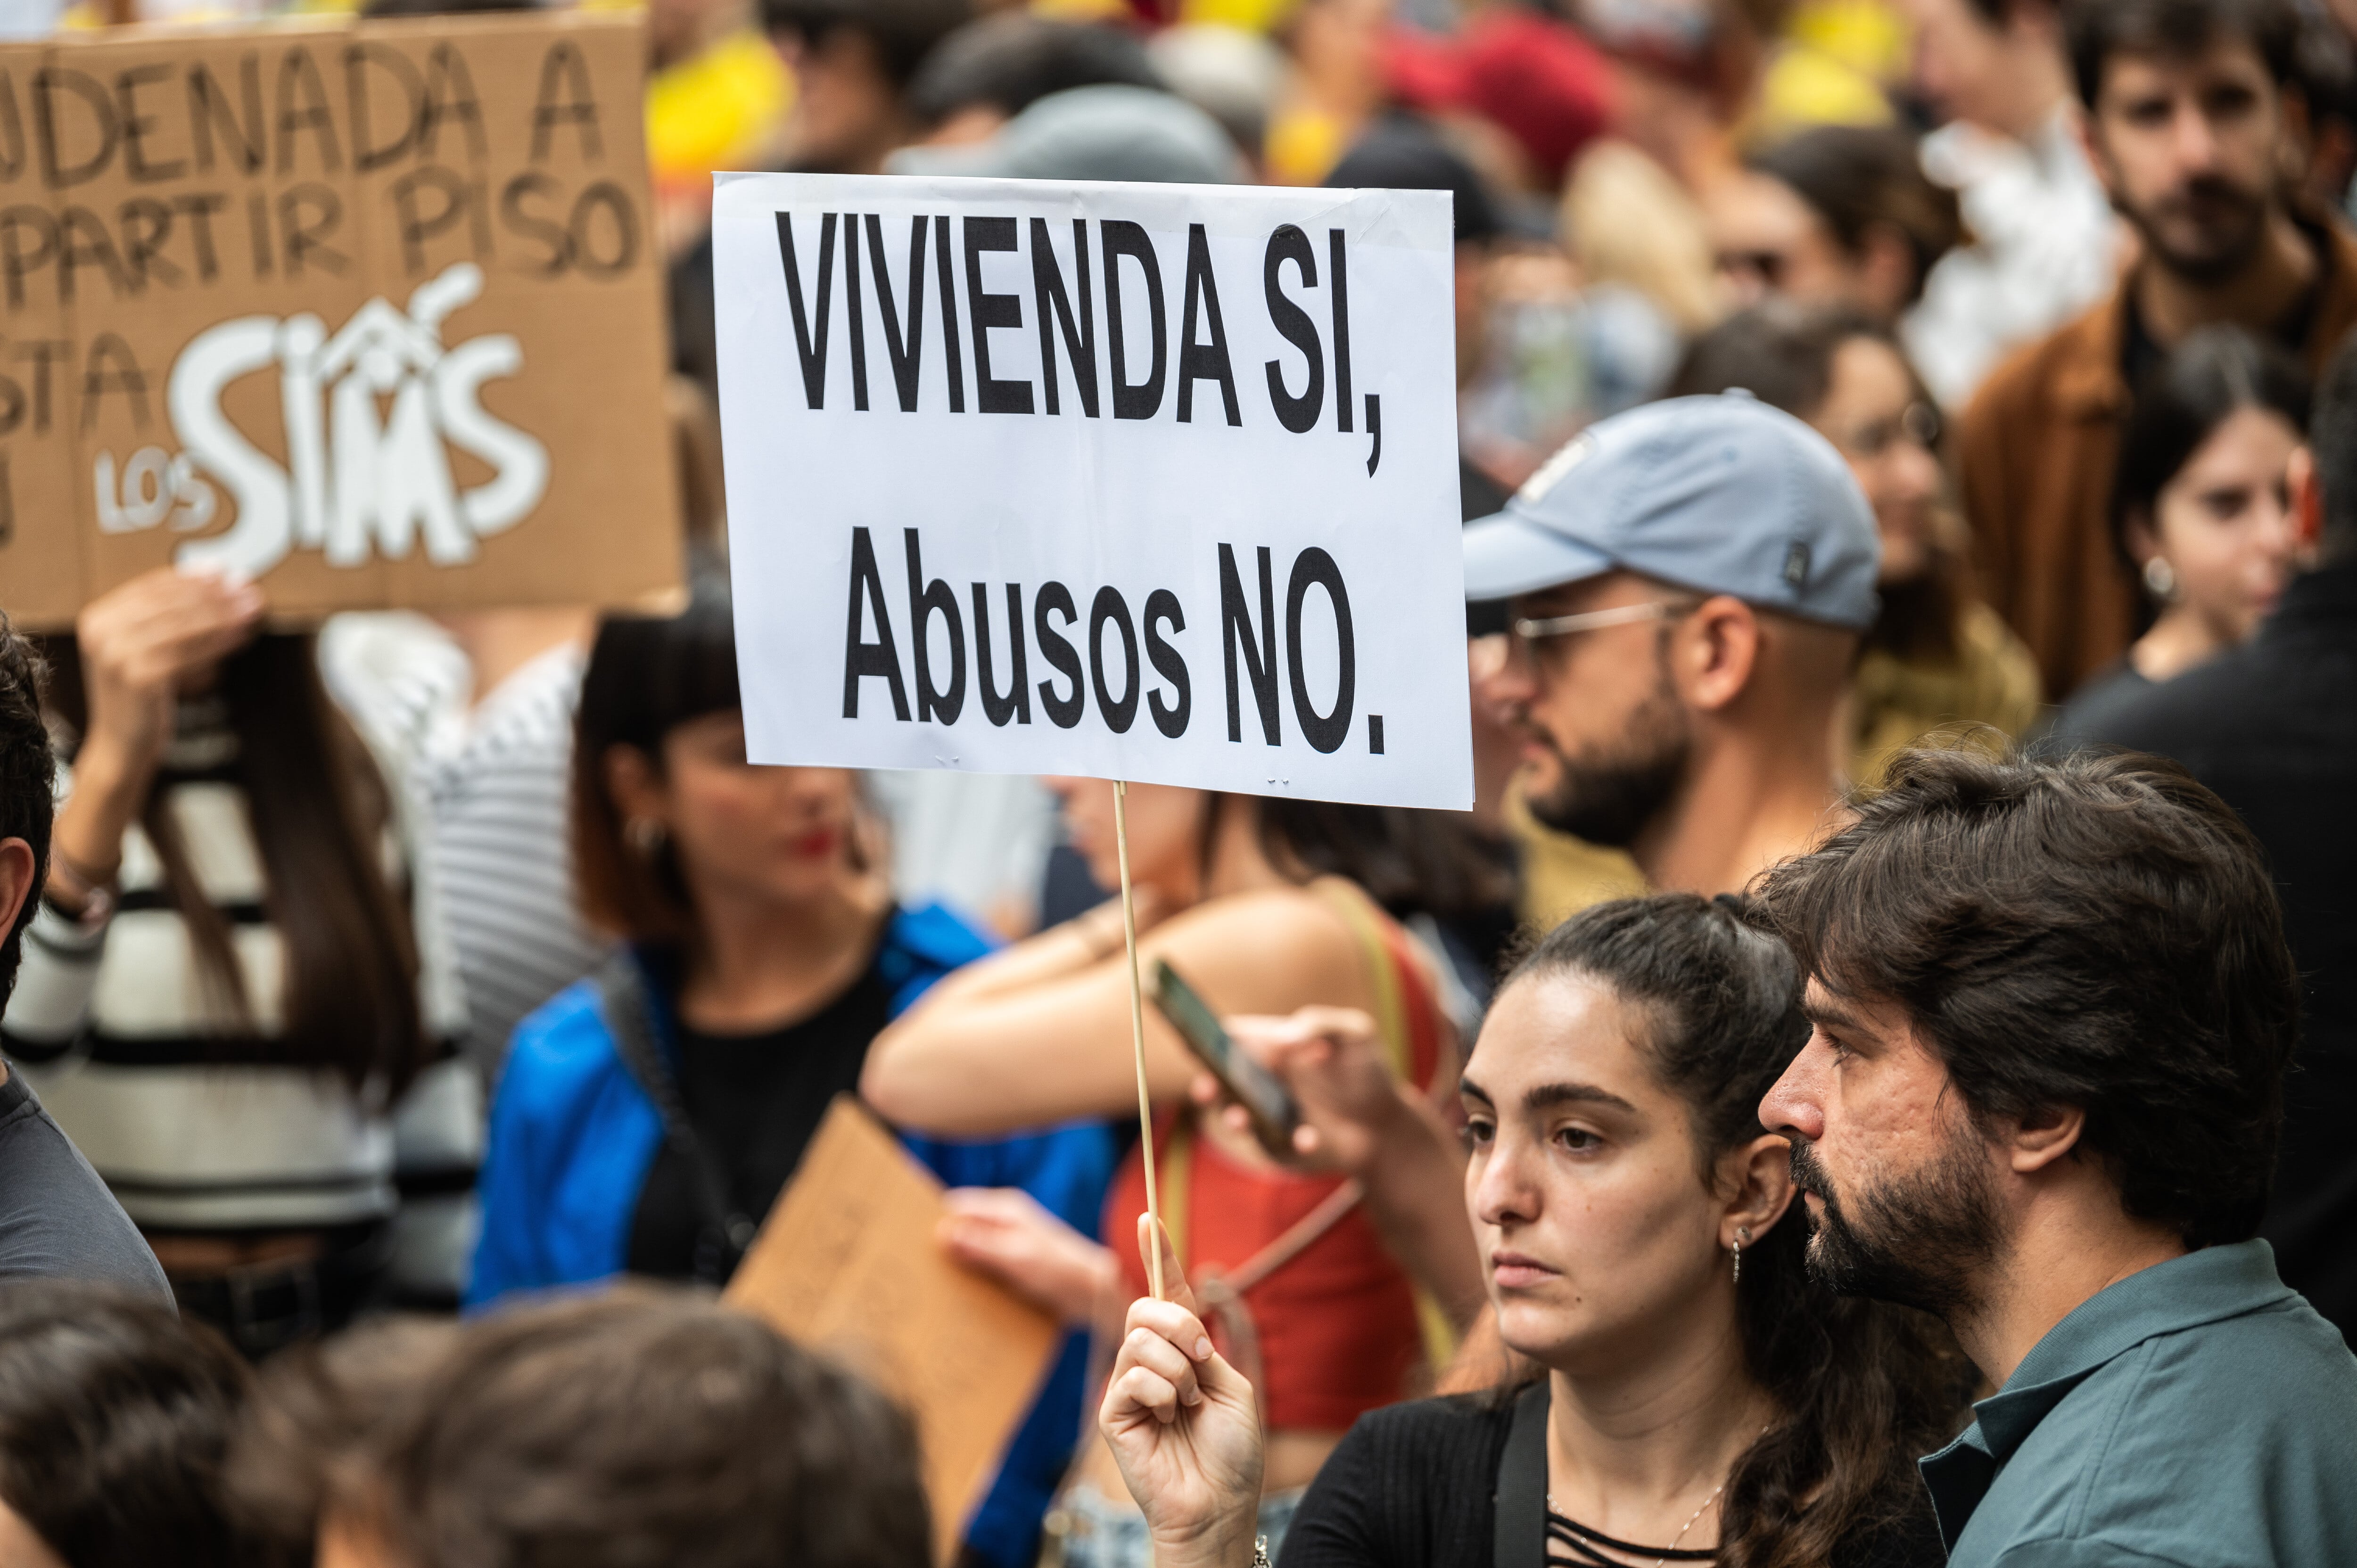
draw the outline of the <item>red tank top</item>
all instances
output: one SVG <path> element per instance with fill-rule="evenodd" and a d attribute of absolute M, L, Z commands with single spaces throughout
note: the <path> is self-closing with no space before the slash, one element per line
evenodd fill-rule
<path fill-rule="evenodd" d="M 1362 1208 L 1354 1207 L 1309 1243 L 1242 1292 L 1260 1340 L 1263 1371 L 1259 1398 L 1268 1428 L 1341 1432 L 1362 1413 L 1419 1392 L 1413 1380 L 1426 1361 L 1424 1325 L 1411 1282 L 1383 1244 Z M 1156 1142 L 1164 1218 L 1191 1278 L 1203 1271 L 1230 1274 L 1308 1217 L 1343 1185 L 1341 1180 L 1241 1164 L 1194 1133 L 1190 1120 L 1165 1116 L 1157 1121 Z M 1439 1064 L 1447 1026 L 1430 983 L 1413 954 L 1412 938 L 1347 882 L 1316 884 L 1361 940 L 1376 993 L 1376 1026 L 1396 1074 L 1427 1090 Z M 1150 1288 L 1132 1239 L 1145 1208 L 1143 1152 L 1133 1150 L 1108 1196 L 1105 1228 L 1133 1297 Z"/>

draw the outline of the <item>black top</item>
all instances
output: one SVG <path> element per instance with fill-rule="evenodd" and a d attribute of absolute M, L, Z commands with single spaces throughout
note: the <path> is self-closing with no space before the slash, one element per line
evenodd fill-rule
<path fill-rule="evenodd" d="M 1280 1568 L 1491 1568 L 1495 1542 L 1493 1495 L 1512 1409 L 1486 1394 L 1428 1399 L 1378 1410 L 1360 1419 L 1319 1470 L 1284 1540 Z M 1835 1557 L 1833 1568 L 1941 1568 L 1946 1560 L 1927 1498 L 1921 1498 L 1902 1528 L 1870 1541 L 1849 1543 Z"/>
<path fill-rule="evenodd" d="M 1711 1563 L 1718 1556 L 1716 1549 L 1664 1548 L 1620 1541 L 1585 1526 L 1548 1508 L 1544 1513 L 1546 1535 L 1544 1560 L 1549 1568 L 1626 1568 L 1623 1557 L 1655 1558 L 1654 1568 L 1672 1563 Z"/>
<path fill-rule="evenodd" d="M 838 1093 L 854 1092 L 870 1044 L 889 1021 L 890 992 L 873 961 L 848 988 L 814 1015 L 785 1027 L 751 1036 L 711 1035 L 679 1026 L 673 1063 L 684 1108 L 701 1140 L 726 1174 L 733 1210 L 757 1219 L 766 1214 L 793 1173 L 830 1103 Z M 636 1208 L 625 1262 L 631 1273 L 667 1278 L 693 1277 L 696 1244 L 703 1221 L 688 1165 L 666 1140 L 650 1168 Z"/>
<path fill-rule="evenodd" d="M 2273 1244 L 2280 1276 L 2357 1344 L 2357 1159 L 2351 1155 L 2348 1129 L 2357 1115 L 2357 562 L 2297 577 L 2253 641 L 2152 690 L 2112 714 L 2091 738 L 2173 757 L 2233 806 L 2266 849 L 2283 897 L 2287 930 L 2303 981 L 2304 1034 L 2297 1069 L 2286 1079 L 2287 1117 L 2271 1205 L 2260 1232 Z"/>
<path fill-rule="evenodd" d="M 2045 734 L 2045 740 L 2068 746 L 2082 743 L 2105 733 L 2122 712 L 2130 708 L 2158 684 L 2137 671 L 2125 656 L 2089 679 L 2054 714 Z"/>
<path fill-rule="evenodd" d="M 2304 360 L 2321 305 L 2332 279 L 2336 252 L 2328 231 L 2307 219 L 2295 217 L 2294 221 L 2317 259 L 2318 270 L 2309 285 L 2264 336 L 2296 360 Z M 2121 290 L 2124 312 L 2121 355 L 2122 377 L 2132 395 L 2168 355 L 2144 324 L 2134 287 Z"/>
<path fill-rule="evenodd" d="M 148 1246 L 101 1178 L 39 1103 L 21 1074 L 11 1071 L 0 1085 L 0 1280 L 27 1277 L 66 1278 L 111 1284 L 170 1305 L 175 1297 Z"/>

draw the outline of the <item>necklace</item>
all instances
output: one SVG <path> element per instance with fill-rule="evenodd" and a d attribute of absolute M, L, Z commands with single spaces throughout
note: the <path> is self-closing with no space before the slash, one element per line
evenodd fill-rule
<path fill-rule="evenodd" d="M 1619 1541 L 1578 1524 L 1563 1514 L 1550 1493 L 1547 1497 L 1549 1538 L 1569 1537 L 1563 1543 L 1577 1554 L 1576 1561 L 1586 1568 L 1620 1568 L 1597 1550 L 1599 1546 L 1636 1557 L 1659 1549 L 1661 1552 L 1651 1568 L 1663 1568 L 1673 1560 L 1700 1562 L 1716 1558 L 1717 1552 L 1681 1552 L 1677 1545 L 1726 1489 L 1726 1481 L 1721 1482 L 1674 1535 L 1667 1548 L 1657 1549 Z"/>
<path fill-rule="evenodd" d="M 1579 1568 L 1627 1568 L 1598 1552 L 1597 1547 L 1606 1547 L 1637 1558 L 1658 1549 L 1618 1541 L 1575 1522 L 1560 1511 L 1550 1490 L 1545 1495 L 1547 1536 L 1550 1546 L 1559 1539 L 1575 1554 Z M 1725 1491 L 1727 1482 L 1724 1478 L 1673 1538 L 1667 1548 L 1663 1548 L 1650 1568 L 1663 1568 L 1671 1562 L 1707 1562 L 1716 1560 L 1718 1551 L 1679 1551 L 1678 1544 Z M 1762 1424 L 1759 1435 L 1764 1437 L 1775 1423 L 1771 1421 Z"/>

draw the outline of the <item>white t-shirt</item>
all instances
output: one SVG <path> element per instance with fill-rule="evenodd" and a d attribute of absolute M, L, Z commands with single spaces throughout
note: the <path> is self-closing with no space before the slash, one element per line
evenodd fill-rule
<path fill-rule="evenodd" d="M 2125 253 L 2122 227 L 2076 136 L 2072 108 L 2060 104 L 2039 134 L 2024 143 L 1966 122 L 1953 122 L 1923 139 L 1921 163 L 1930 179 L 1955 190 L 1974 242 L 1949 252 L 1931 270 L 1921 298 L 1903 321 L 1901 334 L 1910 357 L 1943 405 L 1960 409 L 2007 350 L 2045 335 L 2092 307 L 2115 287 Z"/>

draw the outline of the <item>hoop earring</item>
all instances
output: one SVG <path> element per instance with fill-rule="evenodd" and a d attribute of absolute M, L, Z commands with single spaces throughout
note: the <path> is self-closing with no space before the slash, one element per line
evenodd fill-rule
<path fill-rule="evenodd" d="M 662 849 L 667 838 L 667 829 L 661 821 L 651 818 L 632 818 L 625 826 L 625 837 L 631 848 L 644 857 L 651 858 Z"/>
<path fill-rule="evenodd" d="M 1741 1252 L 1742 1245 L 1751 1238 L 1748 1227 L 1738 1227 L 1736 1240 L 1730 1243 L 1730 1251 L 1732 1261 L 1732 1282 L 1739 1286 Z"/>
<path fill-rule="evenodd" d="M 2178 586 L 2177 575 L 2169 563 L 2158 554 L 2147 561 L 2142 572 L 2143 584 L 2156 598 L 2164 602 L 2171 600 L 2175 596 Z"/>

